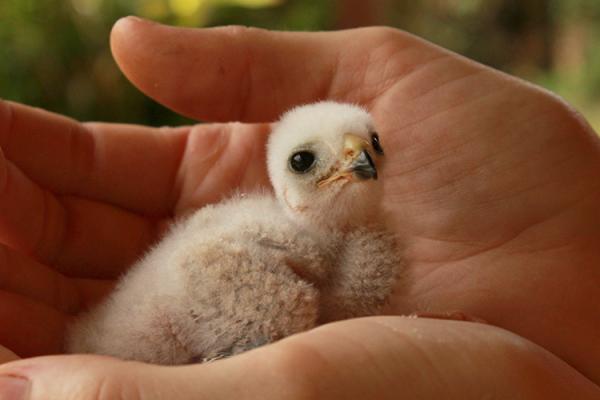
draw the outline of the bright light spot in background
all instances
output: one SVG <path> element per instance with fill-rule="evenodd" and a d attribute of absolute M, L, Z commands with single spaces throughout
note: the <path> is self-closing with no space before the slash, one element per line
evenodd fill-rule
<path fill-rule="evenodd" d="M 226 5 L 243 7 L 248 8 L 259 8 L 272 6 L 280 4 L 284 1 L 282 0 L 167 0 L 170 11 L 175 15 L 180 18 L 183 23 L 187 22 L 193 24 L 194 21 L 200 25 L 204 22 L 212 9 L 216 6 L 222 6 Z"/>
<path fill-rule="evenodd" d="M 97 14 L 101 4 L 102 0 L 71 0 L 71 4 L 77 13 L 87 16 L 91 16 Z"/>
<path fill-rule="evenodd" d="M 180 17 L 187 17 L 192 16 L 197 13 L 201 6 L 206 4 L 207 0 L 169 0 L 169 5 L 174 14 Z"/>
<path fill-rule="evenodd" d="M 282 4 L 286 0 L 136 0 L 136 14 L 151 19 L 161 19 L 171 14 L 181 19 L 180 23 L 191 23 L 197 26 L 202 25 L 213 7 L 218 6 L 235 6 L 247 8 L 259 8 L 270 7 Z M 98 3 L 103 0 L 70 0 L 74 2 L 94 2 Z"/>
<path fill-rule="evenodd" d="M 282 0 L 215 0 L 215 3 L 226 5 L 232 5 L 244 7 L 249 8 L 257 8 L 268 7 L 278 5 L 282 3 Z"/>

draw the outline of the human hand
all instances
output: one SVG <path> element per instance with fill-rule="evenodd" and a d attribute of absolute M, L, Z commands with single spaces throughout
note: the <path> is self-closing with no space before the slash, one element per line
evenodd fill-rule
<path fill-rule="evenodd" d="M 390 309 L 395 313 L 465 311 L 520 334 L 547 348 L 597 383 L 600 376 L 594 361 L 600 354 L 596 339 L 599 315 L 590 299 L 598 296 L 598 245 L 597 185 L 600 160 L 597 140 L 586 125 L 557 99 L 537 89 L 446 52 L 403 33 L 387 29 L 370 29 L 324 34 L 271 33 L 237 28 L 181 30 L 128 19 L 116 26 L 112 47 L 123 70 L 144 92 L 184 114 L 208 120 L 270 121 L 290 105 L 326 98 L 365 104 L 374 115 L 388 157 L 384 172 L 386 204 L 395 217 L 394 225 L 405 246 L 411 282 L 399 287 Z M 80 125 L 24 106 L 8 105 L 0 118 L 2 144 L 11 178 L 3 195 L 0 238 L 18 251 L 6 251 L 5 269 L 12 273 L 4 287 L 0 319 L 11 323 L 0 328 L 0 342 L 24 356 L 59 352 L 66 314 L 77 312 L 110 288 L 110 283 L 88 279 L 114 276 L 152 241 L 160 221 L 175 212 L 214 201 L 237 185 L 247 189 L 266 182 L 262 154 L 267 125 L 216 125 L 162 130 L 106 124 Z M 475 380 L 482 372 L 477 361 L 500 362 L 503 355 L 489 355 L 468 341 L 448 341 L 440 347 L 467 355 L 473 365 L 457 367 L 444 351 L 429 349 L 422 358 L 405 355 L 418 340 L 412 320 L 396 318 L 400 338 L 392 343 L 421 371 L 432 371 L 431 358 L 443 369 L 443 378 L 461 388 L 456 376 L 467 371 Z M 282 349 L 300 381 L 314 370 L 331 377 L 338 364 L 293 363 L 300 356 L 287 341 L 251 353 L 267 364 L 273 348 Z M 447 329 L 456 329 L 467 337 L 477 324 L 431 321 L 417 327 L 423 336 L 442 338 Z M 502 341 L 527 342 L 491 327 L 484 328 L 491 339 L 484 347 L 506 348 Z M 535 359 L 542 350 L 525 344 L 512 362 Z M 550 368 L 568 382 L 577 373 L 554 359 Z M 232 372 L 237 358 L 198 368 Z M 292 340 L 313 340 L 316 355 L 327 350 L 309 332 Z M 514 376 L 498 374 L 496 384 L 518 387 Z M 23 333 L 49 326 L 47 336 L 23 339 Z M 64 198 L 62 209 L 50 194 L 43 195 L 32 181 Z M 378 346 L 386 330 L 371 334 L 367 344 Z M 57 372 L 72 358 L 47 360 Z M 22 256 L 23 252 L 54 265 L 52 270 Z M 48 223 L 36 225 L 45 198 Z M 69 215 L 71 234 L 61 235 L 64 215 Z M 327 327 L 338 333 L 353 321 Z M 348 364 L 357 349 L 336 360 Z M 174 379 L 177 369 L 159 369 Z M 15 275 L 15 265 L 30 276 Z M 55 270 L 77 277 L 67 280 Z"/>
<path fill-rule="evenodd" d="M 13 352 L 8 349 L 4 347 L 0 346 L 0 364 L 2 364 L 10 361 L 17 360 L 18 358 Z"/>
<path fill-rule="evenodd" d="M 93 356 L 50 356 L 21 361 L 0 367 L 0 385 L 4 384 L 2 374 L 30 378 L 30 383 L 18 377 L 15 383 L 24 385 L 31 399 L 69 400 L 102 399 L 286 399 L 295 400 L 318 399 L 479 399 L 486 398 L 509 399 L 598 399 L 598 388 L 547 351 L 513 334 L 488 325 L 450 321 L 441 324 L 436 320 L 401 317 L 369 317 L 326 325 L 300 335 L 294 335 L 279 342 L 220 361 L 194 365 L 171 367 L 121 361 L 109 357 Z"/>

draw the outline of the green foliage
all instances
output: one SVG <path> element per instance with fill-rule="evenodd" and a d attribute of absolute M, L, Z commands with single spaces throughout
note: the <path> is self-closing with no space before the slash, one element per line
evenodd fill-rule
<path fill-rule="evenodd" d="M 152 120 L 151 105 L 124 80 L 113 63 L 108 47 L 108 38 L 111 24 L 121 15 L 127 14 L 129 10 L 112 1 L 102 3 L 96 14 L 90 16 L 77 13 L 70 3 L 50 0 L 4 0 L 0 9 L 0 40 L 7 45 L 2 46 L 0 56 L 0 95 L 6 98 L 38 106 L 83 119 L 131 121 Z"/>
<path fill-rule="evenodd" d="M 75 0 L 67 1 L 45 0 L 1 0 L 0 5 L 0 72 L 0 97 L 38 106 L 83 120 L 102 120 L 143 123 L 155 125 L 174 125 L 190 122 L 178 116 L 147 98 L 132 87 L 121 74 L 112 60 L 108 44 L 111 25 L 121 16 L 136 14 L 174 25 L 202 25 L 243 24 L 275 29 L 306 30 L 321 29 L 330 24 L 331 6 L 319 0 L 285 2 L 275 8 L 254 8 L 247 5 L 268 5 L 269 1 L 245 0 L 246 7 L 235 6 L 241 1 L 221 0 L 188 2 L 189 6 L 169 0 Z"/>
<path fill-rule="evenodd" d="M 319 0 L 305 0 L 301 1 L 293 1 L 283 2 L 280 6 L 271 8 L 250 10 L 239 7 L 220 7 L 214 10 L 210 23 L 211 26 L 234 24 L 239 24 L 277 30 L 311 31 L 327 29 L 333 25 L 333 8 L 331 2 Z"/>

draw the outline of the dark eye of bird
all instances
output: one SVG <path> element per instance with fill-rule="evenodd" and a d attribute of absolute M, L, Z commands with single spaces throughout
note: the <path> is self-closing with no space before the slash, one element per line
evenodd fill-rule
<path fill-rule="evenodd" d="M 373 133 L 371 137 L 371 143 L 373 148 L 378 154 L 383 155 L 384 153 L 383 149 L 380 142 L 379 137 L 377 133 Z"/>
<path fill-rule="evenodd" d="M 291 157 L 289 161 L 290 168 L 295 172 L 300 173 L 304 173 L 310 170 L 313 165 L 314 165 L 315 161 L 315 156 L 312 152 L 308 151 L 301 151 L 294 153 Z"/>

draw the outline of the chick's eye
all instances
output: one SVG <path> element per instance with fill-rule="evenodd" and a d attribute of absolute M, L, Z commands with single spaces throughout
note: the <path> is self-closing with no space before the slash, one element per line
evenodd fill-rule
<path fill-rule="evenodd" d="M 383 149 L 380 142 L 379 137 L 377 133 L 373 133 L 371 137 L 371 143 L 373 148 L 378 154 L 383 155 L 384 153 Z"/>
<path fill-rule="evenodd" d="M 304 173 L 310 170 L 313 165 L 314 165 L 315 161 L 315 156 L 312 152 L 308 151 L 301 151 L 294 153 L 291 157 L 289 161 L 290 168 L 295 172 L 300 173 Z"/>

